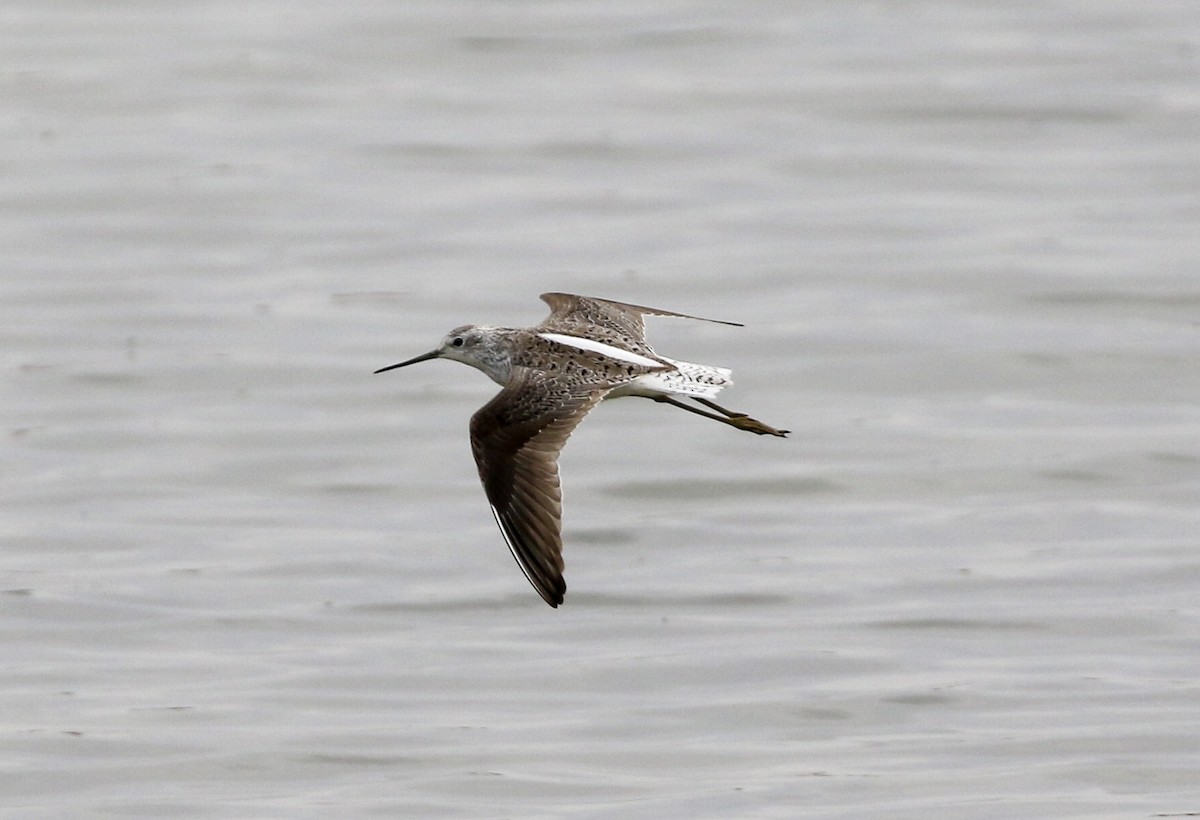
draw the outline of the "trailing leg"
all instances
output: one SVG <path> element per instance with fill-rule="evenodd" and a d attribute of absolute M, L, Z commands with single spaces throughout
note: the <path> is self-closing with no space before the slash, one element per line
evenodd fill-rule
<path fill-rule="evenodd" d="M 746 415 L 729 411 L 712 402 L 695 397 L 697 401 L 718 411 L 722 415 L 717 415 L 685 404 L 666 394 L 652 397 L 657 402 L 666 403 L 697 415 L 724 423 L 739 429 L 762 435 L 770 435 L 784 437 L 791 431 L 785 430 L 779 430 Z"/>
<path fill-rule="evenodd" d="M 690 396 L 691 399 L 718 412 L 728 418 L 747 417 L 747 414 L 731 411 L 706 398 L 699 396 Z"/>

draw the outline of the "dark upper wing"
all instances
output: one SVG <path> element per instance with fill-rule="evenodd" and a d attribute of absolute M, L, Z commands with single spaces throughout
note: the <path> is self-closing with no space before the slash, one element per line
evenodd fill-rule
<path fill-rule="evenodd" d="M 602 389 L 571 389 L 547 379 L 537 371 L 517 367 L 511 381 L 470 419 L 470 436 L 472 449 L 489 503 L 511 552 L 529 581 L 548 604 L 556 608 L 562 601 L 566 587 L 563 575 L 561 528 L 561 492 L 556 458 L 573 429 L 608 390 Z"/>
<path fill-rule="evenodd" d="M 537 327 L 541 330 L 591 338 L 643 355 L 655 355 L 645 341 L 643 315 L 654 315 L 693 319 L 731 325 L 740 326 L 736 323 L 710 319 L 660 309 L 565 293 L 545 293 L 539 297 L 551 307 L 551 315 Z"/>

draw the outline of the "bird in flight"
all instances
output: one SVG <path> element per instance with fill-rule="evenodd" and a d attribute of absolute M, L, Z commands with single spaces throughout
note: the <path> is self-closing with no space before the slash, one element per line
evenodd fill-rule
<path fill-rule="evenodd" d="M 472 450 L 490 507 L 508 547 L 528 580 L 551 608 L 562 604 L 566 587 L 563 575 L 560 484 L 556 460 L 570 433 L 600 400 L 628 396 L 647 397 L 755 434 L 783 437 L 789 433 L 720 406 L 711 399 L 732 383 L 729 369 L 674 360 L 656 353 L 644 339 L 644 315 L 694 319 L 736 326 L 740 325 L 654 308 L 564 293 L 545 293 L 541 297 L 551 308 L 550 316 L 534 328 L 517 328 L 465 325 L 452 330 L 435 350 L 375 371 L 379 373 L 440 357 L 472 365 L 503 387 L 499 393 L 472 416 L 469 429 Z"/>

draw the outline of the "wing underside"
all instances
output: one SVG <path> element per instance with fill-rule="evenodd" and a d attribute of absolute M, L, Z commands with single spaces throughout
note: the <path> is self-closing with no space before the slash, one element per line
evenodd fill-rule
<path fill-rule="evenodd" d="M 562 602 L 566 587 L 563 575 L 561 528 L 561 494 L 557 458 L 571 432 L 608 390 L 570 388 L 549 380 L 535 370 L 520 368 L 506 387 L 472 417 L 470 431 L 472 449 L 489 504 L 509 548 L 526 577 L 547 603 L 556 607 Z"/>

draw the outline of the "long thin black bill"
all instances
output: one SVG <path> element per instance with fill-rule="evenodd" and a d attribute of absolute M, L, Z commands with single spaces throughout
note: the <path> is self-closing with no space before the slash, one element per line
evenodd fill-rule
<path fill-rule="evenodd" d="M 384 367 L 373 372 L 376 374 L 410 365 L 416 363 L 440 357 L 440 351 L 434 350 L 403 362 Z"/>

